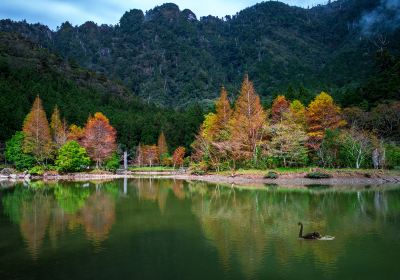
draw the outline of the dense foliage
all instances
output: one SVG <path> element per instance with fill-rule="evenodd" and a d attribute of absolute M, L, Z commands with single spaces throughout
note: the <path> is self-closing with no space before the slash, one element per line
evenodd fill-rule
<path fill-rule="evenodd" d="M 216 102 L 216 110 L 207 115 L 192 146 L 194 148 L 192 170 L 197 173 L 212 170 L 219 171 L 229 169 L 234 173 L 238 167 L 249 168 L 267 168 L 315 165 L 326 167 L 378 168 L 389 167 L 396 167 L 399 159 L 398 148 L 390 139 L 400 131 L 400 113 L 390 115 L 389 121 L 393 126 L 390 134 L 381 133 L 377 128 L 388 122 L 387 117 L 369 127 L 361 125 L 362 110 L 349 109 L 343 114 L 342 110 L 328 93 L 322 92 L 311 101 L 307 108 L 298 100 L 290 101 L 284 96 L 277 96 L 273 102 L 271 110 L 266 111 L 261 105 L 252 83 L 246 74 L 239 94 L 232 109 L 228 99 L 226 89 L 222 89 L 220 98 Z M 398 108 L 400 102 L 393 102 L 389 108 Z M 387 106 L 379 105 L 373 111 L 379 111 Z M 386 142 L 392 143 L 388 145 L 383 144 Z M 355 115 L 359 118 L 358 123 Z M 345 119 L 349 120 L 348 124 Z"/>
<path fill-rule="evenodd" d="M 145 104 L 135 97 L 121 85 L 112 82 L 105 77 L 83 69 L 71 64 L 41 48 L 25 40 L 18 36 L 7 33 L 0 33 L 0 143 L 8 140 L 17 131 L 21 130 L 21 125 L 29 111 L 35 98 L 39 94 L 44 103 L 43 107 L 48 117 L 58 104 L 58 110 L 62 112 L 61 125 L 55 120 L 54 126 L 51 130 L 53 136 L 58 138 L 64 126 L 63 119 L 80 126 L 84 125 L 89 115 L 99 111 L 107 115 L 111 122 L 118 132 L 118 142 L 128 147 L 136 147 L 140 142 L 145 144 L 156 143 L 159 133 L 163 130 L 168 140 L 168 144 L 173 148 L 183 145 L 189 148 L 199 125 L 203 119 L 203 109 L 195 104 L 179 111 L 167 108 L 159 108 L 151 104 Z M 57 129 L 58 135 L 54 134 Z"/>
<path fill-rule="evenodd" d="M 377 26 L 371 26 L 371 21 L 365 22 L 364 18 L 381 4 L 382 0 L 337 0 L 308 9 L 294 7 L 275 1 L 266 1 L 243 10 L 231 17 L 220 18 L 209 16 L 197 20 L 195 14 L 187 9 L 182 11 L 174 4 L 169 3 L 154 8 L 145 13 L 136 9 L 125 12 L 117 26 L 97 25 L 90 21 L 80 26 L 73 26 L 68 22 L 63 23 L 55 32 L 42 25 L 6 20 L 0 21 L 0 30 L 16 32 L 81 65 L 119 81 L 145 100 L 160 104 L 184 107 L 196 100 L 211 104 L 222 84 L 235 95 L 244 73 L 249 73 L 263 100 L 272 101 L 274 93 L 284 93 L 288 98 L 299 99 L 307 103 L 319 92 L 323 90 L 331 92 L 337 101 L 347 106 L 367 102 L 374 103 L 382 99 L 398 99 L 399 80 L 391 74 L 398 73 L 399 61 L 381 51 L 386 48 L 398 55 L 400 48 L 400 30 L 394 26 L 377 20 Z M 396 5 L 392 10 L 387 6 L 388 12 L 396 13 Z M 375 63 L 375 56 L 381 62 Z M 392 81 L 387 83 L 387 77 Z"/>
<path fill-rule="evenodd" d="M 54 32 L 42 25 L 0 20 L 0 47 L 0 145 L 7 140 L 6 156 L 19 170 L 31 167 L 34 161 L 40 165 L 56 162 L 61 148 L 72 140 L 82 146 L 97 165 L 104 164 L 110 170 L 117 170 L 122 150 L 128 151 L 132 161 L 139 165 L 153 165 L 180 166 L 189 161 L 183 157 L 189 154 L 200 172 L 209 169 L 235 169 L 239 166 L 257 168 L 316 164 L 326 167 L 398 167 L 398 142 L 400 138 L 400 29 L 380 21 L 365 25 L 363 18 L 380 6 L 381 0 L 338 0 L 309 9 L 293 7 L 274 1 L 264 2 L 222 19 L 209 16 L 198 20 L 190 10 L 180 11 L 175 4 L 165 4 L 147 12 L 136 10 L 127 11 L 116 26 L 98 26 L 90 21 L 76 28 L 67 22 Z M 35 166 L 34 172 L 44 172 L 44 166 Z M 222 85 L 220 97 L 215 101 L 218 90 Z M 157 107 L 161 104 L 182 108 Z M 215 110 L 204 115 L 213 105 Z"/>
<path fill-rule="evenodd" d="M 56 166 L 58 167 L 60 171 L 67 172 L 75 172 L 83 170 L 90 165 L 90 159 L 85 149 L 79 145 L 76 141 L 70 141 L 65 144 L 59 149 L 57 158 L 55 162 Z"/>
<path fill-rule="evenodd" d="M 10 140 L 6 142 L 6 151 L 5 149 L 6 160 L 13 163 L 18 170 L 23 170 L 28 168 L 34 164 L 36 162 L 33 156 L 28 154 L 24 153 L 23 149 L 24 139 L 24 133 L 20 131 L 19 131 L 15 133 Z"/>

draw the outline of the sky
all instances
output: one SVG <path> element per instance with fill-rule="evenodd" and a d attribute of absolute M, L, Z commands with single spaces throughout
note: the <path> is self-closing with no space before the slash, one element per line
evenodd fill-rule
<path fill-rule="evenodd" d="M 9 18 L 15 20 L 25 20 L 30 23 L 35 23 L 39 22 L 48 26 L 54 30 L 63 22 L 68 21 L 74 25 L 79 25 L 87 21 L 93 21 L 99 24 L 117 24 L 124 12 L 133 9 L 139 9 L 146 11 L 167 2 L 172 2 L 178 5 L 181 10 L 187 8 L 193 11 L 197 17 L 211 15 L 221 17 L 228 15 L 233 15 L 245 8 L 254 5 L 262 0 L 160 0 L 62 0 L 0 0 L 0 19 L 4 19 Z M 304 7 L 326 3 L 328 0 L 280 0 L 290 5 L 294 5 Z"/>

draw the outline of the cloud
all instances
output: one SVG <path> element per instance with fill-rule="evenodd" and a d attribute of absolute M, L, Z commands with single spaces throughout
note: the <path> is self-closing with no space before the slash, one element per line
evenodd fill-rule
<path fill-rule="evenodd" d="M 166 2 L 174 2 L 182 9 L 188 8 L 192 10 L 198 17 L 212 15 L 222 17 L 226 15 L 232 15 L 247 7 L 254 5 L 261 0 L 204 0 L 200 1 L 196 0 L 149 0 L 145 1 L 141 0 L 28 0 L 2 0 L 0 3 L 0 18 L 10 18 L 14 20 L 21 20 L 25 19 L 29 22 L 34 23 L 39 22 L 45 24 L 54 29 L 63 22 L 68 21 L 75 25 L 79 25 L 87 21 L 93 21 L 99 24 L 117 24 L 125 11 L 136 8 L 146 11 Z M 282 0 L 287 4 L 305 7 L 315 5 L 319 3 L 324 3 L 328 0 Z"/>
<path fill-rule="evenodd" d="M 362 32 L 367 35 L 370 35 L 378 31 L 387 30 L 391 31 L 396 29 L 400 27 L 400 0 L 381 0 L 379 5 L 373 10 L 365 14 L 361 17 L 360 24 Z"/>

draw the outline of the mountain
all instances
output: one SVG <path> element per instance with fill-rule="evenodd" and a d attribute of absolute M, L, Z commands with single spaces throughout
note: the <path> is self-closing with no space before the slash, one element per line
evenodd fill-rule
<path fill-rule="evenodd" d="M 152 144 L 157 142 L 157 138 L 160 132 L 164 130 L 170 149 L 184 144 L 188 149 L 203 119 L 203 110 L 198 106 L 192 106 L 183 111 L 157 107 L 153 104 L 144 103 L 128 89 L 124 86 L 110 80 L 102 74 L 97 74 L 68 61 L 50 52 L 46 49 L 16 34 L 0 32 L 0 142 L 7 140 L 17 131 L 21 130 L 25 116 L 29 112 L 35 97 L 39 94 L 43 102 L 48 118 L 55 105 L 59 106 L 62 116 L 71 124 L 84 125 L 89 115 L 99 111 L 103 112 L 110 120 L 111 124 L 118 130 L 118 142 L 132 149 L 140 142 L 144 144 Z M 175 125 L 179 122 L 180 126 Z"/>
<path fill-rule="evenodd" d="M 182 108 L 194 102 L 210 103 L 219 93 L 219 89 L 223 84 L 231 93 L 236 94 L 245 73 L 249 74 L 258 91 L 267 102 L 272 96 L 289 88 L 305 88 L 312 95 L 323 89 L 339 94 L 345 90 L 353 90 L 361 86 L 376 72 L 375 61 L 377 51 L 384 48 L 397 55 L 400 49 L 400 31 L 399 24 L 400 5 L 395 0 L 339 0 L 307 9 L 294 7 L 275 1 L 262 2 L 223 19 L 210 16 L 198 19 L 194 13 L 187 9 L 181 11 L 177 5 L 170 3 L 159 6 L 145 13 L 136 9 L 126 12 L 115 26 L 103 25 L 87 22 L 80 26 L 73 26 L 68 22 L 63 23 L 55 32 L 43 25 L 7 20 L 0 20 L 0 30 L 17 33 L 75 63 L 116 80 L 147 101 L 162 105 L 169 105 Z"/>

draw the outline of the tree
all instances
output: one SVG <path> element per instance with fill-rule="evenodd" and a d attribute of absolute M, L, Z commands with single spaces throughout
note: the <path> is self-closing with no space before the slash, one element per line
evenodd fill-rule
<path fill-rule="evenodd" d="M 144 145 L 140 147 L 140 155 L 144 164 L 149 165 L 150 167 L 154 165 L 155 164 L 159 163 L 159 156 L 158 147 L 155 145 Z"/>
<path fill-rule="evenodd" d="M 307 139 L 306 133 L 301 125 L 297 124 L 291 119 L 286 117 L 281 117 L 286 119 L 271 126 L 270 130 L 271 142 L 269 143 L 270 149 L 270 154 L 274 157 L 278 159 L 284 167 L 291 166 L 298 166 L 305 165 L 307 161 L 307 150 L 304 145 Z"/>
<path fill-rule="evenodd" d="M 32 155 L 24 153 L 23 150 L 24 137 L 24 133 L 19 131 L 15 133 L 15 134 L 10 140 L 6 142 L 6 146 L 5 153 L 6 159 L 14 164 L 17 170 L 22 170 L 31 168 L 34 165 L 35 161 L 34 157 Z"/>
<path fill-rule="evenodd" d="M 111 156 L 116 150 L 116 133 L 115 129 L 111 126 L 107 117 L 98 111 L 94 116 L 89 118 L 84 130 L 85 132 L 83 140 L 83 144 L 92 160 L 96 162 L 96 167 L 98 168 L 104 160 Z"/>
<path fill-rule="evenodd" d="M 385 146 L 386 162 L 386 166 L 389 168 L 400 168 L 400 146 L 397 146 L 393 144 L 388 144 Z"/>
<path fill-rule="evenodd" d="M 306 109 L 304 105 L 298 100 L 293 100 L 290 105 L 290 112 L 292 116 L 291 116 L 294 122 L 304 127 L 306 126 Z"/>
<path fill-rule="evenodd" d="M 358 131 L 352 128 L 347 131 L 342 132 L 344 153 L 349 164 L 349 165 L 358 169 L 364 164 L 367 158 L 371 156 L 373 150 L 372 139 L 372 135 L 366 132 L 362 131 Z"/>
<path fill-rule="evenodd" d="M 326 129 L 335 129 L 344 126 L 346 122 L 342 119 L 341 114 L 341 109 L 334 102 L 331 96 L 325 92 L 321 92 L 309 105 L 307 109 L 306 114 L 308 129 L 308 136 L 309 138 L 307 144 L 311 149 L 316 150 L 318 149 L 324 137 Z"/>
<path fill-rule="evenodd" d="M 289 111 L 290 103 L 283 95 L 278 95 L 274 100 L 271 109 L 271 123 L 274 124 L 282 121 L 285 114 Z"/>
<path fill-rule="evenodd" d="M 223 87 L 222 86 L 220 96 L 217 100 L 215 104 L 216 108 L 216 118 L 215 122 L 218 131 L 226 129 L 228 125 L 232 115 L 232 109 L 228 98 L 228 94 L 225 88 Z"/>
<path fill-rule="evenodd" d="M 317 151 L 317 155 L 319 159 L 319 164 L 325 167 L 335 168 L 343 166 L 342 154 L 343 150 L 343 145 L 342 141 L 341 132 L 339 129 L 326 129 L 325 136 L 318 150 Z"/>
<path fill-rule="evenodd" d="M 76 141 L 81 145 L 83 144 L 83 140 L 85 135 L 85 131 L 84 128 L 82 128 L 74 124 L 72 124 L 69 128 L 69 130 L 67 138 L 68 141 L 72 141 L 72 140 Z"/>
<path fill-rule="evenodd" d="M 30 153 L 34 156 L 38 163 L 42 163 L 47 159 L 51 158 L 52 148 L 52 144 L 49 125 L 47 120 L 45 111 L 43 109 L 42 102 L 38 95 L 34 102 L 31 110 L 29 114 L 27 115 L 23 125 L 24 138 L 24 142 L 23 149 L 25 153 Z"/>
<path fill-rule="evenodd" d="M 67 126 L 65 119 L 61 122 L 60 113 L 58 107 L 59 106 L 55 106 L 51 118 L 50 126 L 50 130 L 52 138 L 53 143 L 54 142 L 56 149 L 58 149 L 63 145 L 66 143 L 68 135 Z"/>
<path fill-rule="evenodd" d="M 115 172 L 120 166 L 120 155 L 119 157 L 118 153 L 114 152 L 111 157 L 108 158 L 105 163 L 105 168 L 109 171 L 111 171 Z"/>
<path fill-rule="evenodd" d="M 379 136 L 395 140 L 400 138 L 400 101 L 396 101 L 389 104 L 381 104 L 375 107 L 371 112 L 371 122 L 374 130 L 376 130 Z"/>
<path fill-rule="evenodd" d="M 185 152 L 185 148 L 180 146 L 174 152 L 172 157 L 173 159 L 174 169 L 177 166 L 182 166 L 183 164 Z"/>
<path fill-rule="evenodd" d="M 368 128 L 369 118 L 369 113 L 365 112 L 365 111 L 358 107 L 348 107 L 343 110 L 343 116 L 347 123 L 349 127 L 354 127 L 360 130 L 364 130 Z"/>
<path fill-rule="evenodd" d="M 220 97 L 217 100 L 215 104 L 216 108 L 216 112 L 207 114 L 201 126 L 200 131 L 192 145 L 193 150 L 192 159 L 198 161 L 202 160 L 218 171 L 221 160 L 223 156 L 220 152 L 217 143 L 227 141 L 230 137 L 230 121 L 232 114 L 232 109 L 229 102 L 225 88 L 222 88 Z"/>
<path fill-rule="evenodd" d="M 90 159 L 85 149 L 81 146 L 75 141 L 68 141 L 59 149 L 57 158 L 55 162 L 56 166 L 58 167 L 60 171 L 67 172 L 71 171 L 72 172 L 77 172 L 82 170 L 90 164 Z"/>
<path fill-rule="evenodd" d="M 163 132 L 161 132 L 158 139 L 158 149 L 160 157 L 160 160 L 162 160 L 162 157 L 168 154 L 168 147 L 165 136 Z"/>
<path fill-rule="evenodd" d="M 136 154 L 135 163 L 140 167 L 143 163 L 144 165 L 143 156 L 142 146 L 140 142 L 136 150 Z"/>
<path fill-rule="evenodd" d="M 245 160 L 252 159 L 257 160 L 257 149 L 261 144 L 265 136 L 266 126 L 266 114 L 262 108 L 259 96 L 255 92 L 252 82 L 249 81 L 248 75 L 245 75 L 240 94 L 235 104 L 235 108 L 230 123 L 230 127 L 232 135 L 230 140 L 238 143 L 231 147 L 237 147 L 241 156 L 241 159 Z"/>

